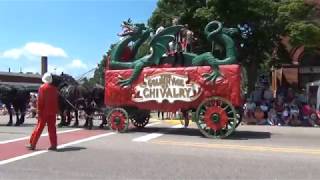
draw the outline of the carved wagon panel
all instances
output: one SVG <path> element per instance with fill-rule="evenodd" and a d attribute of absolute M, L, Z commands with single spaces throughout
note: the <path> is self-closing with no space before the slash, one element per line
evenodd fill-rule
<path fill-rule="evenodd" d="M 188 67 L 164 68 L 144 68 L 136 81 L 130 87 L 122 88 L 117 84 L 119 77 L 128 78 L 132 74 L 132 70 L 106 70 L 105 77 L 106 81 L 105 104 L 109 106 L 132 106 L 142 109 L 166 111 L 176 111 L 180 109 L 190 109 L 195 108 L 205 99 L 214 96 L 218 96 L 227 99 L 236 107 L 242 106 L 241 89 L 241 67 L 238 65 L 220 65 L 220 70 L 223 75 L 224 76 L 213 83 L 207 81 L 201 76 L 205 73 L 210 73 L 212 69 L 208 66 Z"/>

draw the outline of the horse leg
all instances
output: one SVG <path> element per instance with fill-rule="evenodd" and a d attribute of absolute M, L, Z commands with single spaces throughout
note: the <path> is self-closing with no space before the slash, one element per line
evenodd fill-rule
<path fill-rule="evenodd" d="M 19 115 L 20 115 L 19 111 L 15 111 L 16 115 L 16 121 L 15 126 L 19 126 L 20 124 L 20 120 Z"/>
<path fill-rule="evenodd" d="M 106 125 L 107 124 L 107 120 L 105 115 L 102 115 L 102 121 L 99 127 L 99 128 L 103 128 L 105 124 Z"/>
<path fill-rule="evenodd" d="M 20 111 L 21 112 L 20 121 L 19 123 L 21 124 L 19 125 L 24 124 L 26 111 L 27 107 L 25 106 L 23 106 Z"/>
<path fill-rule="evenodd" d="M 71 111 L 67 111 L 67 119 L 66 126 L 69 126 L 71 122 L 72 118 L 71 113 Z"/>
<path fill-rule="evenodd" d="M 89 126 L 89 119 L 88 121 L 89 116 L 86 111 L 85 116 L 85 124 L 82 126 L 85 128 Z"/>
<path fill-rule="evenodd" d="M 93 125 L 93 120 L 91 115 L 88 115 L 86 119 L 87 124 L 87 128 L 90 129 L 92 129 Z"/>
<path fill-rule="evenodd" d="M 20 121 L 20 125 L 24 124 L 25 118 L 25 111 L 23 111 L 22 113 L 21 111 Z"/>
<path fill-rule="evenodd" d="M 79 119 L 78 112 L 79 111 L 75 110 L 75 123 L 73 125 L 74 127 L 78 127 L 79 125 Z"/>
<path fill-rule="evenodd" d="M 19 126 L 20 124 L 20 116 L 19 118 L 20 112 L 20 108 L 15 105 L 14 104 L 14 109 L 16 116 L 16 121 L 15 126 Z"/>
<path fill-rule="evenodd" d="M 9 116 L 9 123 L 8 121 L 7 126 L 11 126 L 13 124 L 12 113 L 11 106 L 7 104 L 6 103 L 6 108 L 8 112 Z"/>
<path fill-rule="evenodd" d="M 59 124 L 57 125 L 60 127 L 61 127 L 65 126 L 66 122 L 65 124 L 65 118 L 64 111 L 62 111 L 61 113 L 60 111 L 61 120 Z"/>

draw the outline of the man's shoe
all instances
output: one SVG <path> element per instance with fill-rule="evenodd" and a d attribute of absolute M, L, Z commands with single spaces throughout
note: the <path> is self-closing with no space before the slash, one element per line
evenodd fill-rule
<path fill-rule="evenodd" d="M 30 144 L 28 144 L 27 146 L 26 144 L 26 148 L 30 150 L 35 150 L 35 147 Z"/>
<path fill-rule="evenodd" d="M 57 151 L 57 147 L 49 147 L 48 150 L 55 151 Z"/>

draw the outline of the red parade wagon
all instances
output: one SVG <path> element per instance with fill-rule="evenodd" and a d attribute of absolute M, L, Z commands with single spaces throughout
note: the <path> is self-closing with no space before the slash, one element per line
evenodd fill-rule
<path fill-rule="evenodd" d="M 129 124 L 129 120 L 137 127 L 144 127 L 149 121 L 150 115 L 150 111 L 155 110 L 163 112 L 175 112 L 179 111 L 184 112 L 192 111 L 192 119 L 197 125 L 204 136 L 214 138 L 221 138 L 226 137 L 233 132 L 241 120 L 241 111 L 243 103 L 242 88 L 242 69 L 240 65 L 236 64 L 230 65 L 220 65 L 220 72 L 223 75 L 214 82 L 207 81 L 203 78 L 203 74 L 212 72 L 211 67 L 207 66 L 183 67 L 145 67 L 139 76 L 130 87 L 122 87 L 118 85 L 119 78 L 129 78 L 132 73 L 133 69 L 119 70 L 105 70 L 105 103 L 110 109 L 107 116 L 108 123 L 111 128 L 120 132 L 126 131 Z"/>

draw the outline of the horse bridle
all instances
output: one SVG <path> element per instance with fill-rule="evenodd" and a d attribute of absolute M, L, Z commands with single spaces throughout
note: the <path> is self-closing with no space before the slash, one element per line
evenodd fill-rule
<path fill-rule="evenodd" d="M 81 111 L 79 109 L 75 107 L 72 103 L 59 92 L 58 93 L 60 96 L 61 97 L 74 109 L 78 111 Z"/>

